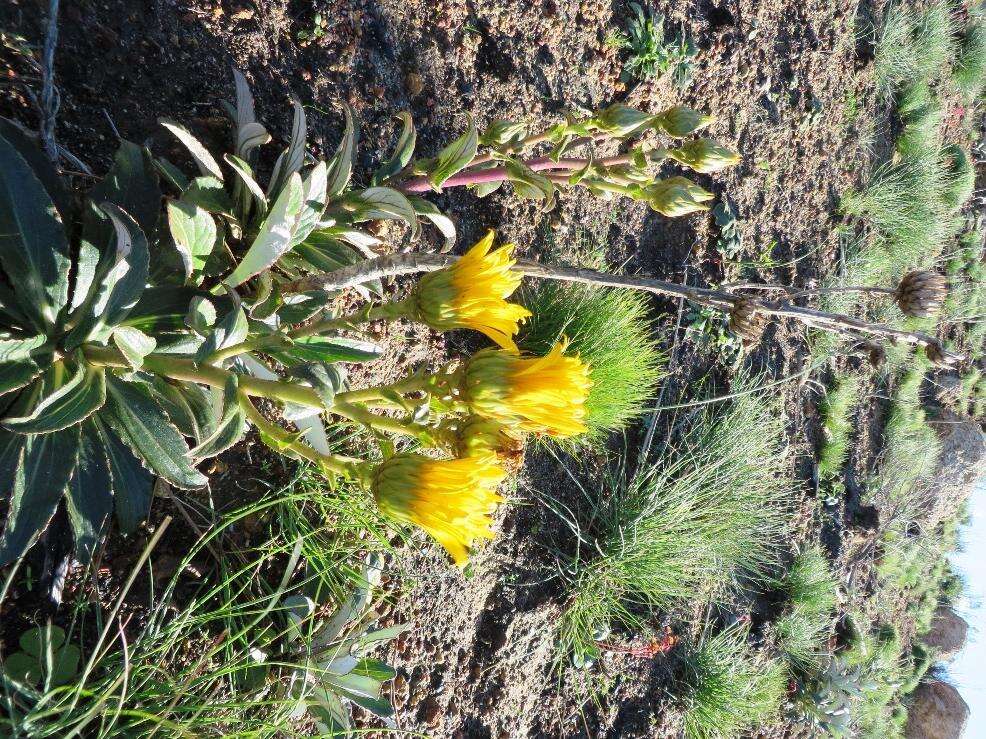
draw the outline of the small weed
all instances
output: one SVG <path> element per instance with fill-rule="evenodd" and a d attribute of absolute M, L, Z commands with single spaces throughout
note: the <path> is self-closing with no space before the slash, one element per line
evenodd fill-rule
<path fill-rule="evenodd" d="M 789 676 L 782 662 L 751 652 L 747 642 L 748 632 L 745 626 L 736 624 L 713 635 L 707 633 L 687 664 L 686 691 L 684 699 L 684 734 L 689 739 L 723 739 L 744 735 L 747 731 L 764 729 L 776 721 L 786 696 Z"/>
<path fill-rule="evenodd" d="M 671 36 L 667 34 L 664 17 L 649 9 L 645 10 L 639 3 L 630 3 L 631 8 L 634 14 L 629 23 L 627 32 L 612 31 L 607 35 L 606 42 L 609 47 L 628 51 L 629 55 L 625 62 L 621 79 L 625 82 L 635 79 L 641 80 L 670 74 L 676 85 L 683 88 L 691 79 L 693 61 L 698 52 L 694 44 L 685 34 Z"/>
<path fill-rule="evenodd" d="M 297 32 L 296 36 L 299 46 L 306 46 L 314 42 L 316 43 L 323 38 L 324 38 L 330 29 L 330 25 L 328 19 L 321 13 L 316 12 L 314 16 L 310 27 L 301 30 Z"/>
<path fill-rule="evenodd" d="M 836 596 L 837 586 L 827 558 L 820 548 L 814 546 L 806 549 L 797 555 L 781 583 L 781 588 L 789 598 L 785 611 L 774 625 L 782 651 L 792 666 L 803 673 L 820 669 L 823 657 L 828 653 L 827 638 L 837 603 Z"/>
<path fill-rule="evenodd" d="M 818 466 L 819 479 L 829 479 L 838 477 L 847 458 L 849 438 L 852 431 L 852 414 L 859 401 L 861 379 L 855 375 L 846 375 L 839 378 L 834 388 L 827 393 L 822 406 L 824 440 L 819 453 Z"/>

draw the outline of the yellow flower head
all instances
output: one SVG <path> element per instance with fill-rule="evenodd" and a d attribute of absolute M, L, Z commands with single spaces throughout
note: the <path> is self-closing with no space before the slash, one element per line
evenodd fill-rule
<path fill-rule="evenodd" d="M 494 420 L 510 428 L 562 437 L 578 435 L 588 430 L 584 422 L 586 414 L 585 403 L 592 384 L 589 367 L 578 358 L 562 355 L 568 343 L 564 341 L 555 344 L 545 357 L 524 357 L 497 350 L 483 350 L 474 355 L 465 367 L 465 382 L 463 396 L 475 414 Z"/>
<path fill-rule="evenodd" d="M 412 454 L 402 454 L 390 458 L 379 465 L 372 475 L 372 492 L 381 510 L 399 519 L 411 522 L 421 527 L 443 546 L 459 566 L 467 561 L 473 541 L 478 538 L 493 539 L 490 516 L 503 498 L 494 492 L 507 474 L 490 455 L 451 460 L 438 460 Z"/>
<path fill-rule="evenodd" d="M 464 328 L 480 331 L 503 348 L 513 351 L 518 350 L 513 338 L 518 332 L 520 322 L 532 314 L 523 306 L 509 303 L 504 300 L 516 290 L 523 276 L 510 270 L 516 261 L 512 258 L 513 244 L 504 245 L 490 253 L 495 233 L 491 231 L 452 266 L 429 274 L 421 278 L 411 299 L 414 318 L 437 330 L 443 331 Z"/>

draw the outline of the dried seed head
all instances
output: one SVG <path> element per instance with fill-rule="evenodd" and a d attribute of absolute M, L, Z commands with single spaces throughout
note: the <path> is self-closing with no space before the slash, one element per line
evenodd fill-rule
<path fill-rule="evenodd" d="M 880 344 L 869 344 L 868 359 L 871 365 L 871 366 L 878 369 L 883 365 L 886 360 L 886 349 Z"/>
<path fill-rule="evenodd" d="M 904 276 L 895 294 L 895 301 L 903 313 L 908 316 L 922 318 L 929 318 L 934 316 L 940 311 L 948 292 L 948 284 L 945 277 L 935 272 L 929 271 L 913 271 Z"/>
<path fill-rule="evenodd" d="M 925 353 L 930 362 L 937 367 L 948 368 L 954 366 L 957 362 L 955 355 L 948 353 L 938 340 L 925 345 Z"/>
<path fill-rule="evenodd" d="M 738 298 L 729 313 L 729 327 L 742 341 L 745 346 L 750 346 L 759 342 L 766 325 L 766 317 L 758 311 L 758 306 L 756 302 L 745 298 Z"/>

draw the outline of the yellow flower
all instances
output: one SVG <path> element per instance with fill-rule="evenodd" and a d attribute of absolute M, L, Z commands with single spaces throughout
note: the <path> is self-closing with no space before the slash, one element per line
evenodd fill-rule
<path fill-rule="evenodd" d="M 379 465 L 372 475 L 372 492 L 381 510 L 399 519 L 411 522 L 421 527 L 445 548 L 459 566 L 467 561 L 473 541 L 478 538 L 493 539 L 490 516 L 503 498 L 494 492 L 507 474 L 490 455 L 451 460 L 438 460 L 412 454 L 402 454 L 390 458 Z"/>
<path fill-rule="evenodd" d="M 497 421 L 510 428 L 562 437 L 578 435 L 588 430 L 584 422 L 586 414 L 585 404 L 591 385 L 589 367 L 577 357 L 563 356 L 567 340 L 555 344 L 545 357 L 523 357 L 497 350 L 483 350 L 474 355 L 465 366 L 464 398 L 475 414 Z"/>
<path fill-rule="evenodd" d="M 523 276 L 510 270 L 516 261 L 512 258 L 513 244 L 504 245 L 490 253 L 495 233 L 491 231 L 452 266 L 429 274 L 421 278 L 410 300 L 412 317 L 437 330 L 443 331 L 464 328 L 480 331 L 503 348 L 513 351 L 518 350 L 513 338 L 518 332 L 520 322 L 532 314 L 523 306 L 509 303 L 504 300 L 516 290 Z"/>

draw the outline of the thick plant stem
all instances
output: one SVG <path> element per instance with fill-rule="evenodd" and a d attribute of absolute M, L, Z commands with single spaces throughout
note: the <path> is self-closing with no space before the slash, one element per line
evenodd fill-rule
<path fill-rule="evenodd" d="M 284 445 L 293 453 L 315 464 L 322 469 L 328 470 L 340 475 L 353 476 L 356 471 L 354 465 L 358 464 L 359 460 L 348 457 L 320 453 L 306 444 L 296 442 L 295 435 L 266 419 L 253 404 L 245 394 L 241 394 L 240 403 L 250 421 L 262 433 Z"/>
<path fill-rule="evenodd" d="M 376 430 L 388 432 L 394 434 L 410 436 L 426 442 L 422 436 L 428 432 L 422 427 L 414 428 L 406 423 L 394 418 L 375 414 L 363 407 L 341 403 L 336 403 L 332 409 L 333 413 Z"/>
<path fill-rule="evenodd" d="M 425 391 L 429 386 L 430 377 L 424 376 L 413 376 L 389 385 L 341 392 L 335 396 L 337 402 L 350 404 L 355 403 L 371 403 L 375 401 L 388 401 L 387 395 Z"/>
<path fill-rule="evenodd" d="M 866 335 L 923 346 L 932 346 L 940 350 L 947 364 L 961 362 L 965 357 L 943 349 L 936 337 L 920 332 L 900 330 L 883 324 L 872 323 L 846 315 L 825 312 L 798 306 L 782 301 L 754 300 L 722 290 L 695 287 L 643 277 L 614 275 L 587 269 L 549 266 L 527 260 L 518 260 L 513 269 L 527 276 L 608 287 L 628 288 L 676 298 L 683 298 L 695 303 L 729 312 L 740 299 L 754 303 L 758 312 L 778 318 L 790 318 L 819 329 L 842 334 Z M 436 271 L 454 264 L 459 257 L 452 255 L 411 253 L 373 258 L 333 272 L 310 276 L 281 286 L 282 293 L 301 292 L 320 289 L 332 291 L 342 289 L 385 277 Z"/>
<path fill-rule="evenodd" d="M 193 382 L 218 387 L 224 387 L 232 372 L 206 364 L 196 364 L 190 360 L 171 356 L 151 354 L 145 357 L 143 367 L 149 372 L 173 379 Z M 296 383 L 270 381 L 239 374 L 238 381 L 240 390 L 250 396 L 261 397 L 283 402 L 290 402 L 314 408 L 323 408 L 325 404 L 314 389 Z M 88 345 L 83 349 L 91 364 L 124 368 L 129 366 L 122 354 L 113 348 Z"/>

